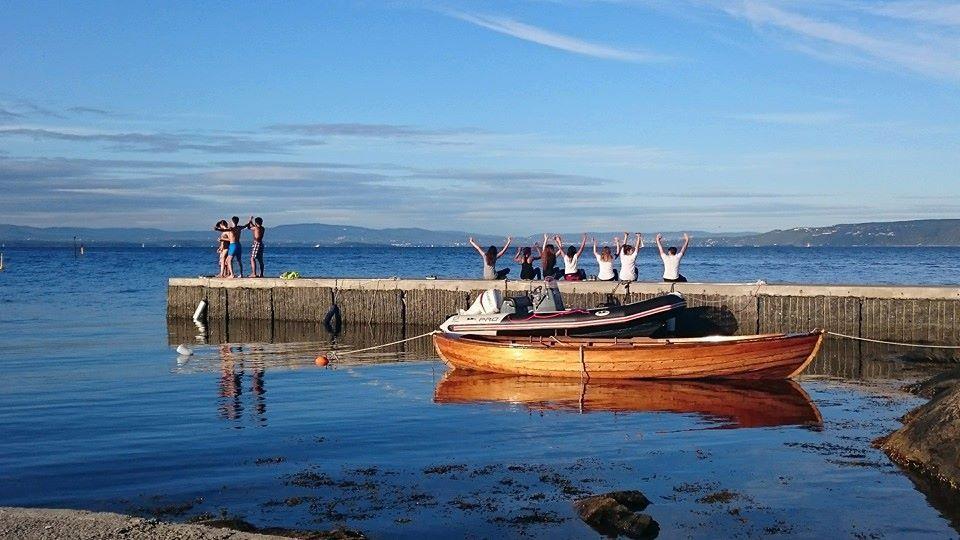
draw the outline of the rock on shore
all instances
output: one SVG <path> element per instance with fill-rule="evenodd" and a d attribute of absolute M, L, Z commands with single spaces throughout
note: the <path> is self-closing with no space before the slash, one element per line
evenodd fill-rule
<path fill-rule="evenodd" d="M 882 449 L 896 462 L 914 468 L 947 484 L 955 489 L 960 489 L 960 370 L 954 370 L 909 388 L 916 393 L 933 397 L 928 403 L 910 412 L 902 418 L 904 426 L 887 437 L 878 441 Z"/>
<path fill-rule="evenodd" d="M 94 512 L 60 509 L 44 509 L 0 507 L 0 539 L 51 539 L 77 540 L 102 539 L 133 539 L 150 538 L 162 540 L 219 540 L 223 539 L 238 540 L 279 540 L 285 537 L 242 532 L 234 530 L 187 524 L 175 524 L 105 512 Z"/>
<path fill-rule="evenodd" d="M 362 533 L 348 529 L 340 528 L 325 532 L 278 529 L 263 529 L 263 533 L 277 533 L 281 535 L 257 533 L 255 526 L 238 519 L 209 520 L 206 524 L 179 524 L 105 512 L 93 512 L 77 510 L 0 507 L 0 539 L 49 540 L 138 539 L 146 538 L 166 540 L 282 540 L 292 538 L 308 538 L 314 540 L 353 540 L 366 538 Z"/>

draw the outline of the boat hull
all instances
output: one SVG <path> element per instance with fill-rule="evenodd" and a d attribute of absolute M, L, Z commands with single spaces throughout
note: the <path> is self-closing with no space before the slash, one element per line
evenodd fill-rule
<path fill-rule="evenodd" d="M 783 379 L 798 376 L 814 358 L 822 342 L 823 332 L 818 330 L 805 334 L 777 334 L 750 336 L 671 339 L 634 338 L 630 340 L 541 337 L 520 338 L 465 336 L 439 333 L 433 336 L 435 347 L 441 359 L 453 368 L 497 373 L 551 377 L 580 377 L 594 379 L 696 379 L 719 378 L 756 379 Z"/>

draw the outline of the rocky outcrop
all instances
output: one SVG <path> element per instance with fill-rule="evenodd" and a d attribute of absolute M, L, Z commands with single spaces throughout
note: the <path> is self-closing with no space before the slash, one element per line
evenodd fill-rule
<path fill-rule="evenodd" d="M 949 389 L 960 383 L 960 369 L 955 369 L 937 375 L 926 380 L 902 387 L 903 390 L 926 398 L 931 399 L 941 392 Z"/>
<path fill-rule="evenodd" d="M 600 495 L 592 496 L 576 501 L 574 505 L 581 519 L 599 533 L 612 537 L 623 536 L 636 539 L 656 537 L 659 532 L 659 525 L 648 514 L 639 513 L 651 503 L 640 491 L 618 491 Z"/>
<path fill-rule="evenodd" d="M 903 427 L 887 437 L 877 441 L 880 447 L 895 461 L 941 481 L 955 489 L 960 489 L 960 381 L 957 371 L 935 377 L 916 386 L 915 391 L 920 395 L 931 395 L 932 399 L 926 404 L 913 410 L 903 417 Z"/>

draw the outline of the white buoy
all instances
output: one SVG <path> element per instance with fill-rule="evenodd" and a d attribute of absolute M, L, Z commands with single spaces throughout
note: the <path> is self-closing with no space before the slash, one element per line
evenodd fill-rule
<path fill-rule="evenodd" d="M 203 317 L 204 317 L 207 304 L 206 300 L 201 300 L 198 305 L 193 316 L 193 320 L 196 322 L 201 322 Z"/>
<path fill-rule="evenodd" d="M 193 351 L 188 347 L 184 344 L 182 344 L 177 347 L 176 352 L 180 355 L 185 356 L 189 356 L 193 355 Z"/>

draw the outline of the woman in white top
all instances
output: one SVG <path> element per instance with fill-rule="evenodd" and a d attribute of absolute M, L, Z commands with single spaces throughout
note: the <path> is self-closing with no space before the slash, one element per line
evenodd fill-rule
<path fill-rule="evenodd" d="M 609 246 L 604 246 L 598 253 L 596 240 L 594 237 L 593 242 L 593 252 L 597 261 L 599 268 L 597 279 L 603 281 L 612 281 L 617 280 L 617 272 L 613 267 L 616 256 L 611 250 Z"/>
<path fill-rule="evenodd" d="M 502 269 L 498 271 L 495 269 L 496 261 L 506 253 L 510 245 L 512 238 L 508 236 L 504 247 L 498 252 L 495 246 L 489 246 L 486 251 L 479 246 L 471 236 L 469 242 L 483 258 L 484 266 L 483 275 L 484 279 L 492 280 L 497 279 L 505 279 L 510 270 L 509 268 Z"/>
<path fill-rule="evenodd" d="M 637 277 L 636 259 L 639 253 L 640 248 L 644 247 L 642 235 L 636 232 L 634 245 L 627 244 L 628 234 L 626 231 L 623 237 L 623 244 L 621 245 L 619 238 L 615 238 L 616 245 L 621 267 L 619 277 L 620 281 L 635 281 Z"/>
<path fill-rule="evenodd" d="M 662 243 L 662 234 L 657 234 L 656 239 L 656 243 L 662 260 L 664 265 L 663 282 L 687 282 L 687 280 L 679 271 L 680 262 L 688 247 L 690 239 L 688 235 L 684 232 L 684 242 L 678 253 L 677 247 L 670 247 L 665 253 Z"/>
<path fill-rule="evenodd" d="M 584 232 L 579 249 L 570 244 L 564 252 L 562 238 L 558 235 L 554 237 L 563 256 L 565 267 L 564 280 L 571 281 L 578 281 L 586 279 L 586 275 L 583 270 L 578 268 L 578 262 L 587 241 L 587 237 Z"/>

